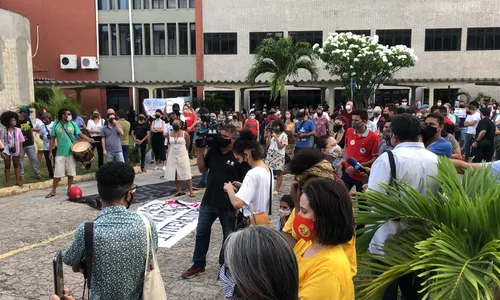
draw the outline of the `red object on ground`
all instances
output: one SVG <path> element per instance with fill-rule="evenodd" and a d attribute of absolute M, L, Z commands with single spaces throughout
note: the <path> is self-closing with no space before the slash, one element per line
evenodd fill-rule
<path fill-rule="evenodd" d="M 72 201 L 79 201 L 82 197 L 83 194 L 81 189 L 79 187 L 73 186 L 75 187 L 71 187 L 69 191 L 69 200 Z"/>

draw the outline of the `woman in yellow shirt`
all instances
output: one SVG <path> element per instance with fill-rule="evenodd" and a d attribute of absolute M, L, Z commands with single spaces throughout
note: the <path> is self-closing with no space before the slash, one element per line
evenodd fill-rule
<path fill-rule="evenodd" d="M 303 300 L 314 299 L 328 299 L 337 300 L 342 299 L 349 300 L 354 299 L 354 289 L 349 261 L 341 245 L 350 241 L 354 234 L 354 219 L 352 205 L 348 192 L 343 185 L 331 179 L 325 178 L 310 178 L 302 188 L 302 194 L 300 198 L 300 207 L 297 211 L 293 224 L 294 230 L 301 239 L 295 244 L 294 251 L 297 259 L 299 271 L 299 299 Z M 297 185 L 293 185 L 291 193 L 296 192 Z"/>

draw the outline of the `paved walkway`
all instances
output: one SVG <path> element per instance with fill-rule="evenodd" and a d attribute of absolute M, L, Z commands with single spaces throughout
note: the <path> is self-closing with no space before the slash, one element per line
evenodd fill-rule
<path fill-rule="evenodd" d="M 99 212 L 83 204 L 71 203 L 64 198 L 64 188 L 60 186 L 57 197 L 49 199 L 44 198 L 48 190 L 31 191 L 21 195 L 0 198 L 0 218 L 2 222 L 0 229 L 0 300 L 37 299 L 47 299 L 53 290 L 52 257 L 56 251 L 65 249 L 72 239 L 72 231 L 81 223 L 95 218 Z M 189 280 L 181 280 L 181 273 L 191 265 L 195 237 L 194 232 L 190 234 L 171 248 L 159 248 L 158 259 L 169 299 L 223 299 L 217 275 L 218 269 L 218 255 L 222 242 L 221 226 L 216 222 L 213 228 L 210 248 L 207 259 L 208 263 L 205 274 Z M 72 272 L 70 267 L 64 266 L 65 287 L 71 289 L 78 299 L 82 298 L 83 276 Z M 136 176 L 136 184 L 143 185 L 162 182 L 161 171 L 151 171 Z M 96 185 L 94 181 L 77 184 L 88 195 L 97 193 Z M 292 179 L 291 175 L 285 177 L 282 191 L 288 191 Z M 195 199 L 188 198 L 187 201 L 200 201 L 204 191 L 198 191 Z M 278 211 L 280 194 L 273 201 L 274 212 Z M 192 167 L 193 175 L 199 175 L 195 166 Z M 130 209 L 135 211 L 140 204 L 134 204 Z"/>

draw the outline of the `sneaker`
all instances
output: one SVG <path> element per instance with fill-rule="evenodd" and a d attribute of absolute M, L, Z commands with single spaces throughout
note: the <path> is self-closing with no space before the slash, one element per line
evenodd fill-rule
<path fill-rule="evenodd" d="M 274 192 L 273 190 L 273 195 L 278 195 L 279 193 L 279 192 L 275 190 Z"/>
<path fill-rule="evenodd" d="M 192 266 L 191 268 L 187 270 L 182 274 L 182 278 L 187 279 L 188 279 L 192 278 L 196 276 L 200 273 L 204 273 L 205 272 L 205 268 L 200 268 Z"/>
<path fill-rule="evenodd" d="M 163 165 L 162 170 L 165 171 L 166 169 L 165 165 L 164 167 Z"/>

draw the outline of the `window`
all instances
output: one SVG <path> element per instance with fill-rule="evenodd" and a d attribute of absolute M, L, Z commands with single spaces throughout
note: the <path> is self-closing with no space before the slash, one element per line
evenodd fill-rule
<path fill-rule="evenodd" d="M 133 3 L 133 9 L 141 9 L 141 1 L 143 0 L 134 0 Z"/>
<path fill-rule="evenodd" d="M 130 8 L 128 7 L 129 1 L 127 0 L 118 0 L 118 9 L 123 10 Z"/>
<path fill-rule="evenodd" d="M 150 0 L 144 0 L 143 5 L 143 9 L 150 9 Z"/>
<path fill-rule="evenodd" d="M 167 25 L 168 45 L 168 54 L 171 55 L 176 55 L 177 53 L 177 28 L 176 23 L 170 23 L 168 24 Z"/>
<path fill-rule="evenodd" d="M 117 2 L 115 2 L 120 0 L 109 0 L 110 2 L 110 9 L 113 10 L 117 9 Z"/>
<path fill-rule="evenodd" d="M 111 29 L 111 52 L 113 56 L 116 56 L 117 54 L 117 37 L 116 24 L 112 24 L 110 25 Z"/>
<path fill-rule="evenodd" d="M 189 8 L 195 8 L 195 0 L 189 0 Z"/>
<path fill-rule="evenodd" d="M 312 46 L 317 43 L 321 45 L 322 45 L 323 40 L 322 42 L 323 36 L 322 38 L 323 32 L 321 31 L 291 31 L 290 33 L 289 31 L 289 36 L 293 38 L 296 42 L 300 41 L 303 42 L 307 42 Z"/>
<path fill-rule="evenodd" d="M 492 28 L 468 28 L 467 35 L 467 50 L 500 50 L 500 28 L 496 28 L 490 27 Z"/>
<path fill-rule="evenodd" d="M 164 0 L 152 0 L 152 3 L 153 9 L 163 9 L 164 7 Z"/>
<path fill-rule="evenodd" d="M 376 33 L 379 37 L 379 44 L 384 45 L 393 46 L 403 44 L 401 45 L 406 45 L 407 47 L 411 47 L 411 29 L 407 30 L 404 29 L 400 30 L 377 30 Z"/>
<path fill-rule="evenodd" d="M 204 54 L 237 54 L 237 33 L 204 33 Z"/>
<path fill-rule="evenodd" d="M 461 47 L 461 35 L 462 31 L 460 27 L 455 29 L 426 29 L 425 42 L 425 51 L 460 51 Z"/>
<path fill-rule="evenodd" d="M 187 55 L 188 53 L 188 23 L 179 23 L 179 54 L 182 55 Z"/>
<path fill-rule="evenodd" d="M 177 0 L 167 0 L 167 8 L 172 9 L 173 9 L 177 8 L 176 3 Z"/>
<path fill-rule="evenodd" d="M 102 55 L 109 55 L 109 27 L 106 23 L 106 25 L 99 25 L 99 54 Z"/>
<path fill-rule="evenodd" d="M 119 35 L 120 51 L 120 55 L 129 55 L 131 54 L 130 43 L 130 32 L 129 25 L 127 24 L 119 24 Z"/>
<path fill-rule="evenodd" d="M 370 36 L 371 34 L 371 30 L 336 30 L 337 33 L 344 33 L 351 32 L 352 34 L 361 35 Z"/>
<path fill-rule="evenodd" d="M 137 55 L 143 55 L 144 53 L 143 54 L 142 39 L 142 24 L 134 24 L 134 32 L 133 30 L 134 38 L 134 54 Z"/>
<path fill-rule="evenodd" d="M 249 37 L 250 35 L 250 54 L 255 54 L 255 52 L 256 48 L 260 45 L 263 40 L 267 38 L 271 38 L 278 39 L 283 37 L 283 32 L 250 32 Z"/>
<path fill-rule="evenodd" d="M 187 1 L 189 0 L 178 0 L 178 8 L 186 8 L 188 7 L 188 3 Z"/>
<path fill-rule="evenodd" d="M 190 46 L 191 50 L 190 54 L 192 55 L 196 54 L 196 28 L 195 23 L 190 23 Z"/>
<path fill-rule="evenodd" d="M 163 24 L 153 24 L 153 51 L 154 55 L 165 55 L 165 25 Z"/>
<path fill-rule="evenodd" d="M 144 37 L 145 51 L 145 55 L 151 55 L 151 47 L 150 30 L 150 24 L 144 24 Z"/>
<path fill-rule="evenodd" d="M 98 0 L 98 10 L 108 10 L 108 0 Z"/>

